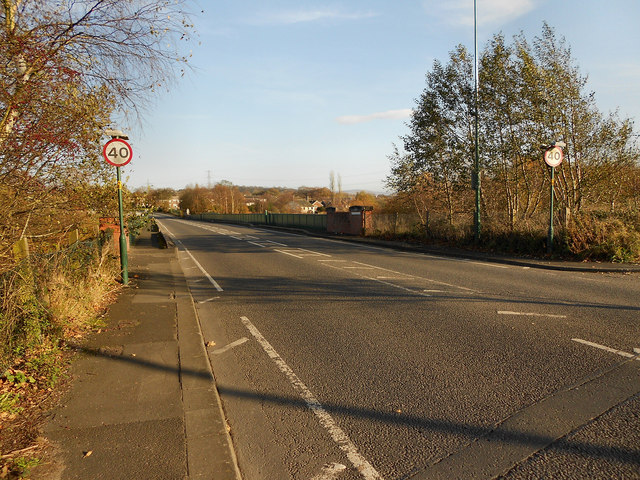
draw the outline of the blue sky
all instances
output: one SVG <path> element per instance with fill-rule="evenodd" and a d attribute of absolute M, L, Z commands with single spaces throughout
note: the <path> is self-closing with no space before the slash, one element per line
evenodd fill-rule
<path fill-rule="evenodd" d="M 198 0 L 203 12 L 193 16 L 199 36 L 191 45 L 193 70 L 160 97 L 142 121 L 142 127 L 131 130 L 134 159 L 125 169 L 130 189 L 142 186 L 182 188 L 189 184 L 207 185 L 209 172 L 213 184 L 224 179 L 239 185 L 284 186 L 328 186 L 330 171 L 341 176 L 343 190 L 383 191 L 394 143 L 400 144 L 398 137 L 409 132 L 406 123 L 416 99 L 425 87 L 425 75 L 436 58 L 446 62 L 448 53 L 460 42 L 473 50 L 473 0 L 384 1 L 380 0 L 306 1 Z M 523 30 L 529 40 L 539 34 L 544 20 L 566 39 L 583 74 L 589 75 L 589 89 L 595 91 L 599 107 L 604 113 L 618 108 L 622 116 L 640 120 L 640 2 L 636 0 L 478 0 L 478 32 L 480 49 L 494 33 L 501 32 L 509 38 Z"/>

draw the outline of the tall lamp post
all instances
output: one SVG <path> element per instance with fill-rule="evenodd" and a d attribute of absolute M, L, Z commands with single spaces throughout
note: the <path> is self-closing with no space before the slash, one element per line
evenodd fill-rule
<path fill-rule="evenodd" d="M 474 68 L 474 103 L 475 137 L 474 159 L 472 175 L 472 185 L 475 190 L 475 205 L 474 226 L 475 230 L 474 235 L 475 241 L 479 243 L 481 232 L 481 216 L 480 212 L 481 194 L 480 165 L 479 167 L 479 146 L 478 131 L 479 127 L 478 108 L 479 76 L 478 48 L 477 31 L 477 0 L 474 0 L 474 59 L 475 63 Z"/>
<path fill-rule="evenodd" d="M 130 163 L 132 156 L 132 151 L 131 147 L 127 142 L 128 136 L 118 130 L 110 130 L 105 130 L 105 134 L 111 137 L 111 140 L 106 143 L 103 149 L 103 156 L 108 163 L 116 167 L 118 201 L 120 233 L 119 240 L 122 283 L 128 285 L 128 257 L 124 223 L 123 212 L 122 185 L 120 167 Z"/>

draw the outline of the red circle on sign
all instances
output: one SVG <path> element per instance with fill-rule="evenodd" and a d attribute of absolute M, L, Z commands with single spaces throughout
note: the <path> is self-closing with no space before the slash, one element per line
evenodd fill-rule
<path fill-rule="evenodd" d="M 563 157 L 563 151 L 560 147 L 556 146 L 546 151 L 544 155 L 544 159 L 547 164 L 552 167 L 557 167 L 562 163 Z"/>
<path fill-rule="evenodd" d="M 132 147 L 124 140 L 115 138 L 109 141 L 104 145 L 103 152 L 103 156 L 107 163 L 117 167 L 125 166 L 132 160 Z"/>

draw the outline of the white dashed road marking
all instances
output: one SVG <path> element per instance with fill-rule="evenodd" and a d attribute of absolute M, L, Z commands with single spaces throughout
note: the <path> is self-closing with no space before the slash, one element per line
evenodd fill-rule
<path fill-rule="evenodd" d="M 577 338 L 573 338 L 572 341 L 603 350 L 612 353 L 628 358 L 633 358 L 638 356 L 638 349 L 634 349 L 635 354 L 633 354 L 615 349 L 602 345 L 585 340 Z"/>

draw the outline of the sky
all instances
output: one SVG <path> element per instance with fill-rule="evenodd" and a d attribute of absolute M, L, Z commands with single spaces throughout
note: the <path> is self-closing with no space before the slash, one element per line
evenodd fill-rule
<path fill-rule="evenodd" d="M 192 43 L 191 71 L 157 99 L 138 125 L 130 129 L 133 161 L 124 169 L 128 187 L 177 188 L 198 184 L 204 186 L 226 180 L 238 185 L 297 187 L 328 187 L 331 172 L 341 179 L 343 191 L 362 190 L 384 193 L 394 144 L 401 146 L 400 136 L 407 134 L 412 108 L 425 87 L 425 76 L 437 59 L 446 64 L 448 53 L 461 43 L 473 52 L 473 0 L 347 0 L 337 1 L 285 0 L 196 0 L 194 22 L 198 34 Z M 595 92 L 597 105 L 603 113 L 618 110 L 621 117 L 636 119 L 636 130 L 640 130 L 640 0 L 477 0 L 479 50 L 498 32 L 508 39 L 522 31 L 530 41 L 541 32 L 545 21 L 567 40 L 580 71 L 589 77 L 588 89 Z"/>

